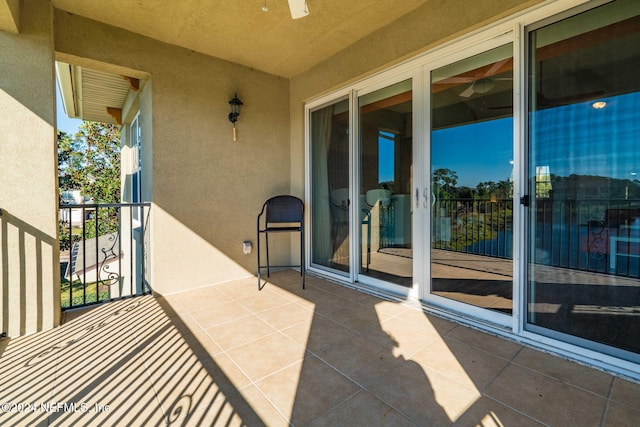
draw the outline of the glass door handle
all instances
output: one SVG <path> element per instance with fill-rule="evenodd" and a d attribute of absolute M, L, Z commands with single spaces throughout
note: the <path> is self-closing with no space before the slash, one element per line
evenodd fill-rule
<path fill-rule="evenodd" d="M 426 186 L 423 191 L 423 202 L 424 208 L 426 208 L 428 207 L 429 193 L 428 189 Z"/>
<path fill-rule="evenodd" d="M 416 204 L 416 209 L 419 208 L 419 190 L 416 186 L 415 192 Z"/>

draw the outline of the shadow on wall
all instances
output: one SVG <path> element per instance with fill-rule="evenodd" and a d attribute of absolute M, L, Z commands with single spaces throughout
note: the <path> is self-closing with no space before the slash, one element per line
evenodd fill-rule
<path fill-rule="evenodd" d="M 43 329 L 45 303 L 54 309 L 60 305 L 56 298 L 60 298 L 54 288 L 60 284 L 47 280 L 54 276 L 49 273 L 57 268 L 58 243 L 55 237 L 50 236 L 2 209 L 0 213 L 0 231 L 2 286 L 2 316 L 0 328 L 0 332 L 5 332 L 10 336 L 22 335 Z M 28 318 L 27 306 L 34 307 L 30 310 L 34 317 Z M 45 301 L 45 295 L 50 299 L 53 294 L 54 301 Z M 53 288 L 45 290 L 45 285 Z M 30 300 L 36 298 L 35 304 Z"/>

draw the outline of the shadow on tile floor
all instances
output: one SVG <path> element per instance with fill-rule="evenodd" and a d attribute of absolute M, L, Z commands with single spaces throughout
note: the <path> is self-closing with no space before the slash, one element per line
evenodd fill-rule
<path fill-rule="evenodd" d="M 215 363 L 184 323 L 162 299 L 149 296 L 121 301 L 67 314 L 69 318 L 64 325 L 54 330 L 11 340 L 0 357 L 0 371 L 3 377 L 0 402 L 13 404 L 0 413 L 0 426 L 49 425 L 265 425 Z"/>
<path fill-rule="evenodd" d="M 301 290 L 299 274 L 290 270 L 273 274 L 260 292 L 254 278 L 215 285 L 163 297 L 138 297 L 65 314 L 65 323 L 57 329 L 0 342 L 0 403 L 15 404 L 0 414 L 0 425 L 141 425 L 356 426 L 515 426 L 564 425 L 599 426 L 640 425 L 640 385 L 441 319 L 401 303 L 387 301 L 308 275 L 306 290 Z"/>

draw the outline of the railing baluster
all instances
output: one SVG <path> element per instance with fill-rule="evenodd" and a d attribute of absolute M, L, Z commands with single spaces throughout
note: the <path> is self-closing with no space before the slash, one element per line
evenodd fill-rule
<path fill-rule="evenodd" d="M 125 297 L 122 293 L 124 283 L 123 274 L 123 249 L 122 236 L 127 233 L 123 229 L 123 208 L 129 209 L 129 235 L 130 243 L 127 250 L 130 262 L 130 296 L 147 294 L 145 263 L 146 250 L 144 239 L 146 232 L 146 218 L 148 214 L 144 207 L 150 207 L 150 203 L 118 203 L 116 204 L 88 204 L 64 205 L 60 207 L 62 221 L 68 221 L 69 243 L 69 269 L 70 273 L 68 294 L 69 302 L 61 306 L 65 309 L 94 304 Z M 81 213 L 81 235 L 76 236 L 83 241 L 74 242 L 74 230 L 73 214 L 74 210 Z M 135 225 L 141 231 L 140 242 L 136 242 L 133 210 L 137 208 L 140 216 Z M 87 274 L 94 274 L 87 271 L 88 268 L 95 268 L 95 286 L 88 286 Z M 74 294 L 74 273 L 82 287 L 82 296 Z M 78 262 L 78 253 L 74 261 L 73 247 L 76 242 L 82 255 L 81 265 Z M 94 234 L 95 251 L 87 246 L 88 234 Z M 94 224 L 88 226 L 86 219 L 88 213 L 91 213 Z M 87 249 L 92 252 L 91 256 L 95 256 L 95 261 L 87 260 Z M 108 289 L 103 298 L 100 293 L 102 287 Z M 113 292 L 111 286 L 118 286 L 118 292 Z M 140 281 L 140 290 L 135 286 Z M 117 220 L 117 224 L 112 224 L 113 219 Z M 115 262 L 113 258 L 117 258 L 117 269 Z M 99 236 L 102 231 L 105 236 Z"/>
<path fill-rule="evenodd" d="M 122 294 L 122 288 L 121 284 L 122 280 L 122 244 L 121 221 L 121 214 L 122 208 L 118 207 L 116 208 L 118 223 L 117 229 L 118 237 L 118 276 L 117 280 L 118 292 L 118 297 L 122 297 L 121 292 Z M 110 299 L 113 299 L 112 294 L 110 291 Z"/>
<path fill-rule="evenodd" d="M 134 282 L 134 259 L 133 255 L 134 249 L 133 241 L 134 243 L 133 220 L 133 207 L 129 207 L 129 219 L 130 233 L 129 231 L 130 251 L 131 253 L 129 258 L 130 260 L 130 271 L 129 275 L 130 285 L 130 295 L 134 294 L 133 286 Z"/>
<path fill-rule="evenodd" d="M 141 234 L 140 238 L 141 244 L 141 283 L 140 281 L 141 287 L 141 291 L 143 295 L 146 294 L 145 273 L 145 232 L 146 234 L 145 227 L 145 215 L 144 206 L 141 206 L 140 210 L 141 210 L 140 218 L 141 220 Z"/>
<path fill-rule="evenodd" d="M 68 207 L 69 232 L 69 268 L 68 266 L 69 272 L 69 308 L 73 306 L 73 293 L 72 295 L 73 287 L 73 275 L 75 267 L 75 263 L 73 261 L 73 249 L 74 245 L 73 241 L 72 222 L 72 209 Z"/>
<path fill-rule="evenodd" d="M 86 304 L 86 223 L 85 219 L 86 211 L 84 205 L 82 208 L 82 216 L 81 221 L 82 219 L 83 252 L 83 271 L 82 269 L 83 277 L 81 281 L 83 292 L 83 305 Z"/>
<path fill-rule="evenodd" d="M 99 236 L 100 238 L 99 231 L 99 209 L 100 208 L 96 207 L 95 212 L 95 247 L 96 245 L 95 252 L 96 257 L 95 259 L 96 275 L 95 279 L 96 281 L 95 285 L 96 289 L 96 301 L 94 302 L 99 302 L 100 299 L 99 294 L 100 273 L 101 265 L 99 255 Z"/>

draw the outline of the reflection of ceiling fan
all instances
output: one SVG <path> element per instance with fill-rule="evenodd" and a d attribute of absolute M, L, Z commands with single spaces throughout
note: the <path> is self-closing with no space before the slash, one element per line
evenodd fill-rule
<path fill-rule="evenodd" d="M 307 0 L 288 0 L 290 12 L 292 17 L 292 19 L 296 19 L 304 17 L 310 14 L 307 5 Z M 268 13 L 269 9 L 267 6 L 267 0 L 265 0 L 264 5 L 261 10 Z"/>
<path fill-rule="evenodd" d="M 474 93 L 484 94 L 489 92 L 493 89 L 495 85 L 495 81 L 507 80 L 509 81 L 514 80 L 511 78 L 484 77 L 477 80 L 471 82 L 471 84 L 464 91 L 460 93 L 459 97 L 467 98 L 471 97 Z"/>
<path fill-rule="evenodd" d="M 469 83 L 469 86 L 458 95 L 463 98 L 468 98 L 477 93 L 482 94 L 490 92 L 494 87 L 496 81 L 503 80 L 512 80 L 512 77 L 495 77 L 512 69 L 512 58 L 506 58 L 493 63 L 457 75 L 446 78 L 437 82 L 444 89 L 458 86 L 465 83 Z"/>

